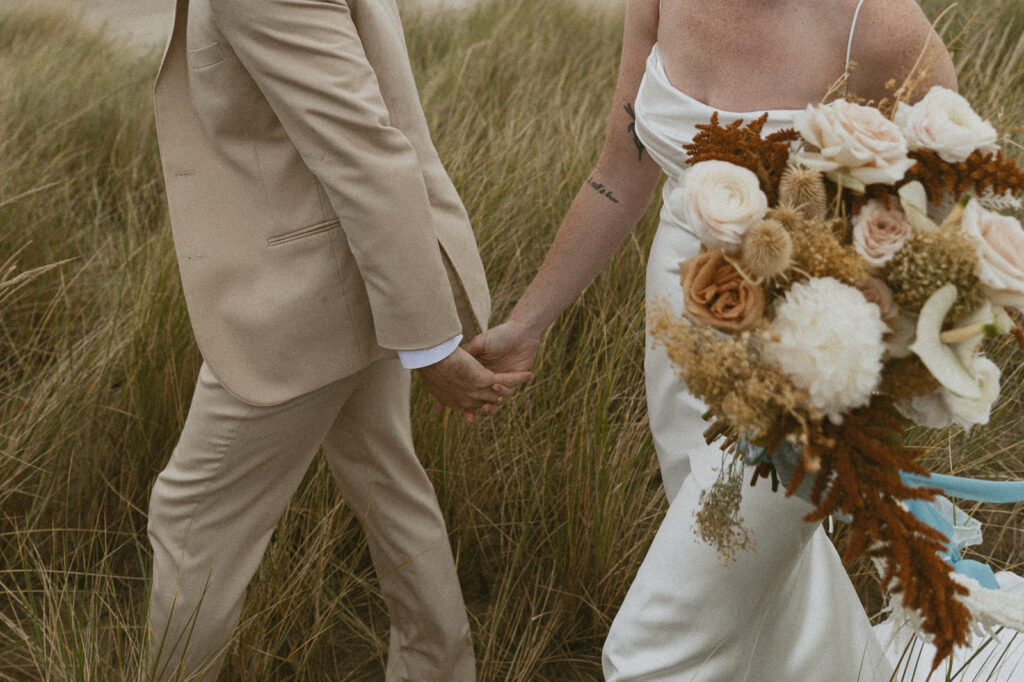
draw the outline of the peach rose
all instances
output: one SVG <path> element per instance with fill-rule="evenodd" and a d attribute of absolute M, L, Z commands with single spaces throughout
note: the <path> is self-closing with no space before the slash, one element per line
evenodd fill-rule
<path fill-rule="evenodd" d="M 740 248 L 743 236 L 753 223 L 763 217 L 768 207 L 766 197 L 755 174 L 748 169 L 723 161 L 711 160 L 697 163 L 684 173 L 680 186 L 669 195 L 669 210 L 684 224 L 689 226 L 701 242 L 710 249 L 734 252 Z"/>
<path fill-rule="evenodd" d="M 680 263 L 681 281 L 684 292 L 684 313 L 690 321 L 704 323 L 720 331 L 735 332 L 752 328 L 763 318 L 765 304 L 765 296 L 762 288 L 746 281 L 737 269 L 729 262 L 721 251 L 714 250 L 703 253 Z"/>
<path fill-rule="evenodd" d="M 873 199 L 868 201 L 854 219 L 852 239 L 856 250 L 872 267 L 880 267 L 892 258 L 895 253 L 902 248 L 912 232 L 912 226 L 906 214 L 897 208 L 887 209 L 882 202 Z"/>
<path fill-rule="evenodd" d="M 965 232 L 975 240 L 980 254 L 980 280 L 989 290 L 989 298 L 994 304 L 1014 307 L 1024 312 L 1024 229 L 1018 219 L 983 209 L 977 201 L 970 201 L 965 208 L 961 224 Z"/>
<path fill-rule="evenodd" d="M 793 160 L 809 168 L 824 172 L 837 171 L 866 184 L 896 184 L 915 162 L 908 157 L 907 142 L 897 126 L 883 116 L 877 109 L 841 100 L 837 100 L 825 105 L 809 106 L 794 116 L 794 126 L 804 140 L 818 148 L 818 151 L 805 151 L 793 155 Z"/>

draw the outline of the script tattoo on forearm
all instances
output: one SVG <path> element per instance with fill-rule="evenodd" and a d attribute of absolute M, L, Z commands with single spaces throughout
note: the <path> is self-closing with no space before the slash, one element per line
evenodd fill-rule
<path fill-rule="evenodd" d="M 593 177 L 588 177 L 586 183 L 601 195 L 605 197 L 614 203 L 619 203 L 619 200 L 613 194 L 612 190 L 601 183 L 597 182 Z"/>
<path fill-rule="evenodd" d="M 645 150 L 645 147 L 639 138 L 636 132 L 636 115 L 632 103 L 628 103 L 623 107 L 631 119 L 631 121 L 627 127 L 627 132 L 632 136 L 634 144 L 638 151 L 638 161 L 642 161 L 642 155 Z"/>

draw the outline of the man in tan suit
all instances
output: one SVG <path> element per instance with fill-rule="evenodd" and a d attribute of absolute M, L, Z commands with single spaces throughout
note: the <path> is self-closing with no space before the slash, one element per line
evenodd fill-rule
<path fill-rule="evenodd" d="M 468 624 L 443 520 L 431 485 L 414 453 L 409 427 L 409 369 L 419 368 L 428 387 L 441 402 L 467 412 L 488 411 L 529 374 L 494 375 L 458 346 L 485 327 L 490 299 L 467 215 L 432 145 L 416 93 L 395 0 L 178 0 L 175 24 L 156 86 L 157 127 L 177 256 L 191 320 L 204 361 L 182 436 L 152 492 L 149 527 L 154 559 L 150 614 L 153 663 L 160 677 L 196 670 L 215 680 L 224 648 L 239 617 L 246 586 L 259 565 L 273 529 L 321 444 L 347 503 L 362 521 L 392 622 L 386 680 L 474 680 L 475 670 Z"/>

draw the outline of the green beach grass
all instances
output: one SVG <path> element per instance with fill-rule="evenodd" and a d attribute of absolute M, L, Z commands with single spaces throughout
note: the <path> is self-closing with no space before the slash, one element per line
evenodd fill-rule
<path fill-rule="evenodd" d="M 178 281 L 162 190 L 151 110 L 151 88 L 159 56 L 114 43 L 61 14 L 22 10 L 0 13 L 0 295 L 0 680 L 147 680 L 144 615 L 150 568 L 145 526 L 149 487 L 169 455 L 185 416 L 199 364 Z M 435 413 L 426 391 L 415 385 L 413 413 L 417 444 L 446 514 L 470 613 L 481 680 L 599 680 L 601 643 L 666 506 L 647 427 L 643 393 L 643 270 L 658 208 L 654 205 L 612 263 L 548 334 L 535 368 L 538 379 L 499 414 L 471 428 L 453 415 Z M 563 0 L 504 0 L 454 14 L 405 13 L 410 53 L 436 144 L 474 222 L 494 298 L 495 322 L 507 313 L 539 265 L 567 207 L 600 151 L 617 68 L 622 9 L 589 10 Z M 387 648 L 387 619 L 359 527 L 318 459 L 287 511 L 255 580 L 225 668 L 225 680 L 381 680 Z M 942 22 L 954 49 L 963 91 L 1011 139 L 1005 146 L 1024 160 L 1024 107 L 1024 14 L 1015 3 L 973 3 L 953 9 Z M 989 426 L 967 435 L 955 430 L 933 438 L 929 465 L 937 471 L 1002 479 L 1024 477 L 1021 350 L 1007 343 L 996 350 L 1005 369 L 1003 398 Z M 1024 536 L 1019 505 L 979 510 L 989 532 L 975 557 L 1024 574 Z M 857 563 L 850 572 L 871 614 L 881 607 L 873 569 Z M 928 15 L 938 17 L 946 2 L 925 0 Z"/>

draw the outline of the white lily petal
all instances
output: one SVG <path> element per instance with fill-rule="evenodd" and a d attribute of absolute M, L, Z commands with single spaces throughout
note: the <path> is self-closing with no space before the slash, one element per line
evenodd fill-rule
<path fill-rule="evenodd" d="M 1010 332 L 1015 328 L 1015 324 L 1003 306 L 997 305 L 993 308 L 994 318 L 993 322 L 996 328 L 997 334 L 1005 334 Z"/>
<path fill-rule="evenodd" d="M 922 361 L 935 378 L 950 391 L 957 395 L 967 398 L 980 398 L 981 390 L 974 378 L 972 372 L 966 368 L 952 348 L 941 341 L 939 337 L 946 316 L 956 300 L 957 295 L 956 286 L 947 284 L 932 294 L 921 309 L 918 319 L 916 339 L 909 347 Z"/>
<path fill-rule="evenodd" d="M 927 213 L 927 198 L 926 191 L 922 183 L 915 181 L 901 186 L 898 191 L 902 208 L 909 218 L 911 223 L 916 230 L 924 232 L 930 232 L 938 229 L 938 225 L 930 219 Z"/>

